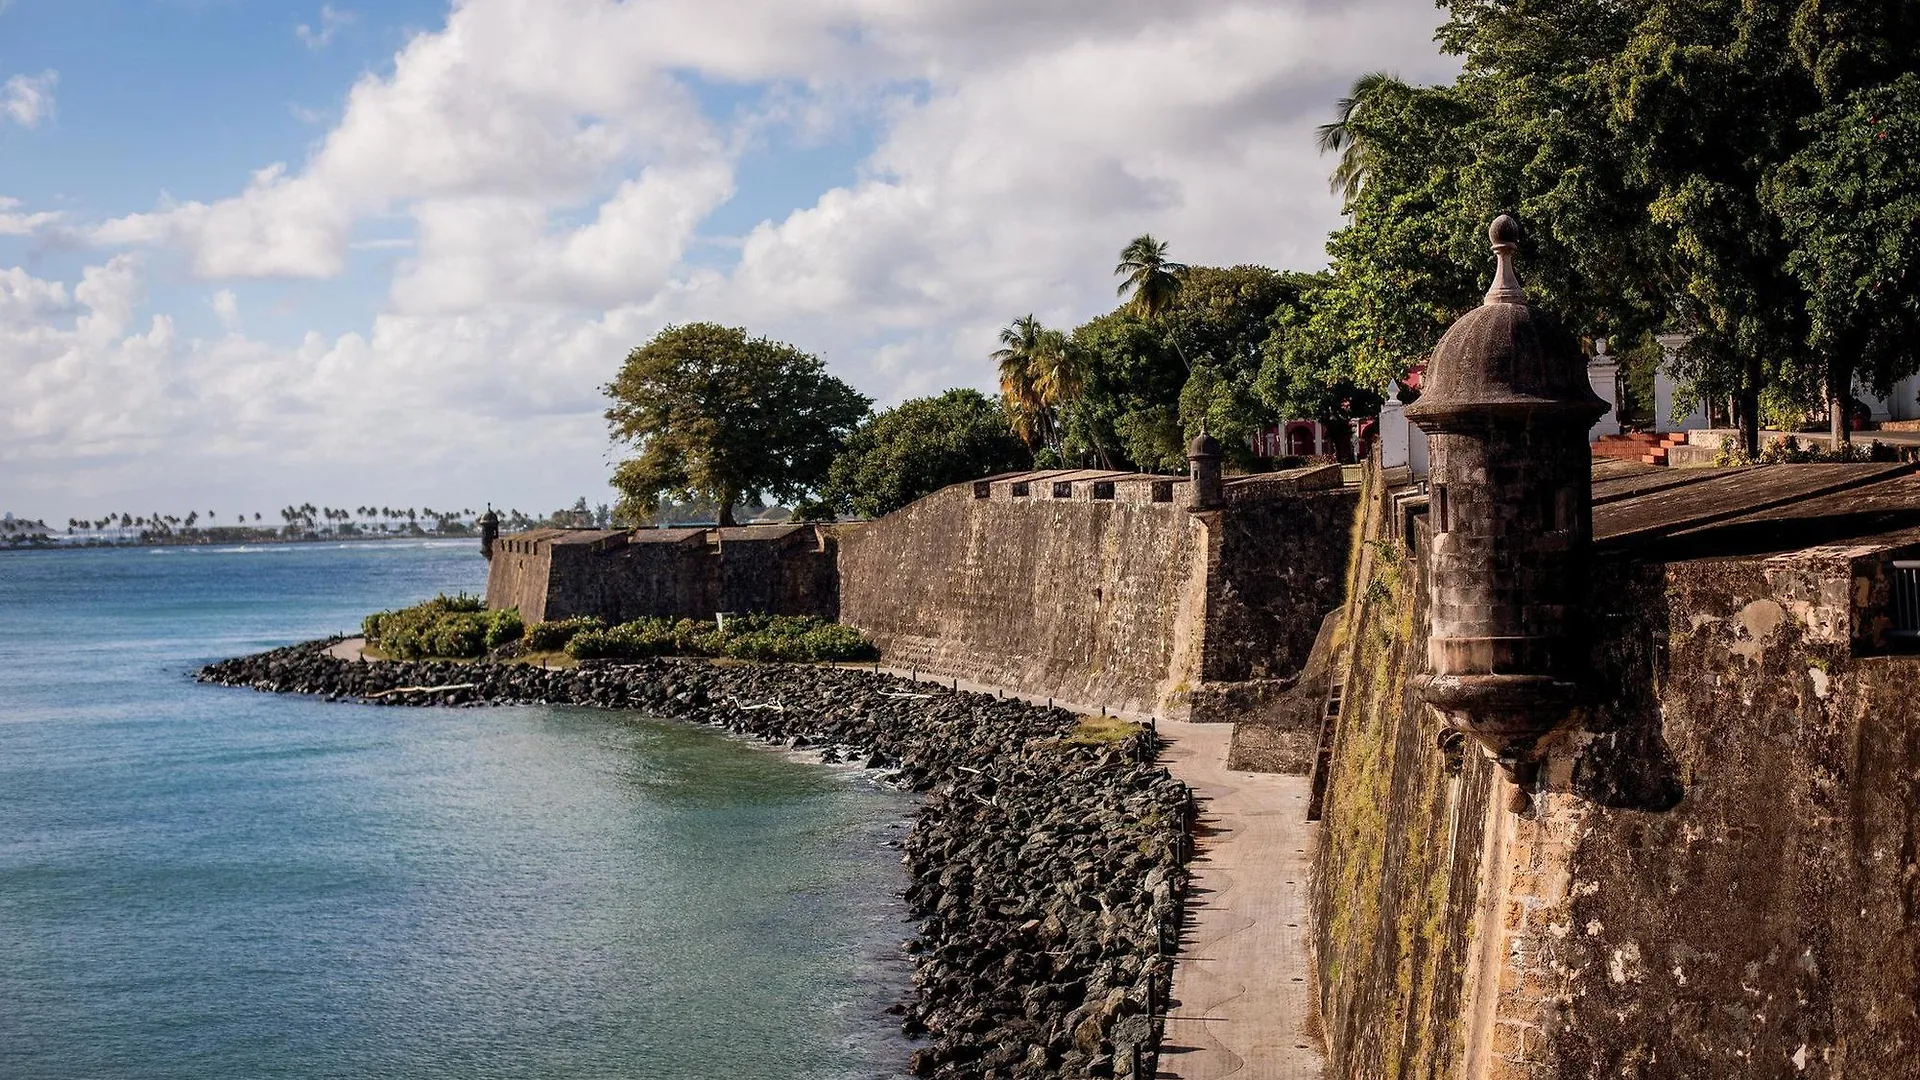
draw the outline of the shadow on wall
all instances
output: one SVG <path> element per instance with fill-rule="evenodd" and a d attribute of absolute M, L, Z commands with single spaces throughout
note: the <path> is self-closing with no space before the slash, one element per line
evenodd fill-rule
<path fill-rule="evenodd" d="M 1658 689 L 1667 681 L 1668 628 L 1672 616 L 1663 567 L 1616 557 L 1596 564 L 1588 600 L 1592 686 L 1597 690 L 1595 702 L 1571 736 L 1578 744 L 1569 786 L 1575 796 L 1609 808 L 1664 812 L 1678 806 L 1685 794 L 1679 766 L 1665 740 Z"/>

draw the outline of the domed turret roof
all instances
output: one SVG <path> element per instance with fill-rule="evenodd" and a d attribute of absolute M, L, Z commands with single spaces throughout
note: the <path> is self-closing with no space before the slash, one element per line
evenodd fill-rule
<path fill-rule="evenodd" d="M 1405 410 L 1408 419 L 1425 426 L 1491 416 L 1546 413 L 1589 423 L 1608 410 L 1607 404 L 1592 391 L 1578 340 L 1552 315 L 1530 304 L 1511 265 L 1519 230 L 1511 217 L 1500 215 L 1488 230 L 1498 262 L 1495 279 L 1482 306 L 1464 315 L 1451 326 L 1435 348 L 1422 383 L 1420 399 Z"/>
<path fill-rule="evenodd" d="M 1217 458 L 1221 456 L 1221 448 L 1219 443 L 1209 434 L 1203 428 L 1200 434 L 1194 438 L 1190 444 L 1188 454 L 1188 459 L 1209 458 Z"/>

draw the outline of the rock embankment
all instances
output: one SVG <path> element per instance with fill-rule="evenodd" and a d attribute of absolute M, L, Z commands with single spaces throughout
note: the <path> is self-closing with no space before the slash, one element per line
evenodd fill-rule
<path fill-rule="evenodd" d="M 728 666 L 665 660 L 552 669 L 510 664 L 352 662 L 325 655 L 325 641 L 209 665 L 197 677 L 212 683 L 394 705 L 566 704 L 625 709 L 712 726 L 882 770 L 924 797 L 903 858 L 912 882 L 905 894 L 919 930 L 907 947 L 915 956 L 915 999 L 902 1005 L 904 1031 L 929 1040 L 910 1062 L 916 1076 L 992 1078 L 1131 1075 L 1137 1045 L 1151 1063 L 1156 1031 L 1150 1012 L 1169 984 L 1166 952 L 1176 939 L 1185 886 L 1181 847 L 1190 804 L 1187 789 L 1156 765 L 1151 734 L 1082 746 L 1069 737 L 1077 719 L 1065 712 L 853 670 L 791 665 Z"/>

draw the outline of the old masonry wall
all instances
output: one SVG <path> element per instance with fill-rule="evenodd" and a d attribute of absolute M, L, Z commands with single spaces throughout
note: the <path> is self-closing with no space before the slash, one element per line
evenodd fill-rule
<path fill-rule="evenodd" d="M 1397 536 L 1378 476 L 1370 478 L 1344 619 L 1346 705 L 1329 738 L 1322 845 L 1314 881 L 1313 937 L 1332 1076 L 1347 1078 L 1809 1077 L 1862 1079 L 1920 1077 L 1920 725 L 1920 657 L 1863 655 L 1857 612 L 1888 559 L 1920 536 L 1762 556 L 1662 562 L 1621 553 L 1602 561 L 1590 588 L 1593 684 L 1605 691 L 1583 723 L 1555 747 L 1532 812 L 1517 816 L 1504 809 L 1504 780 L 1473 749 L 1447 745 L 1406 688 L 1426 649 L 1419 520 L 1412 550 Z"/>
<path fill-rule="evenodd" d="M 1051 477 L 956 485 L 843 535 L 840 542 L 840 619 L 872 636 L 891 664 L 1124 710 L 1185 712 L 1209 685 L 1291 680 L 1304 661 L 1323 615 L 1339 605 L 1356 493 L 1337 487 L 1337 471 L 1306 485 L 1284 475 L 1228 485 L 1225 505 L 1202 513 L 1186 510 L 1186 484 L 1172 479 Z"/>

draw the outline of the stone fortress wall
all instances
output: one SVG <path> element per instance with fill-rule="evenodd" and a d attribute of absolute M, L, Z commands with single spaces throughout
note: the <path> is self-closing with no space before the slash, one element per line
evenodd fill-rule
<path fill-rule="evenodd" d="M 811 524 L 731 527 L 622 530 L 541 529 L 504 536 L 495 541 L 489 564 L 487 597 L 490 608 L 517 607 L 528 623 L 594 614 L 614 624 L 647 615 L 711 619 L 718 612 L 758 612 L 835 617 L 838 603 L 836 545 L 832 530 Z"/>
<path fill-rule="evenodd" d="M 1892 638 L 1894 561 L 1920 554 L 1920 479 L 1903 467 L 1812 465 L 1728 471 L 1595 471 L 1595 566 L 1587 591 L 1589 683 L 1601 691 L 1578 725 L 1551 747 L 1527 813 L 1508 812 L 1506 777 L 1471 746 L 1448 739 L 1408 686 L 1427 654 L 1427 548 L 1433 532 L 1417 490 L 1372 473 L 1363 503 L 1363 531 L 1342 621 L 1344 706 L 1324 735 L 1322 844 L 1316 861 L 1312 929 L 1332 1078 L 1409 1078 L 1920 1077 L 1920 783 L 1920 661 Z"/>
<path fill-rule="evenodd" d="M 1355 498 L 1354 490 L 1341 487 L 1337 465 L 1226 480 L 1219 507 L 1195 510 L 1186 478 L 1084 470 L 1019 474 L 953 486 L 849 534 L 841 540 L 841 620 L 870 634 L 891 664 L 1122 710 L 1186 712 L 1202 684 L 1292 680 L 1324 615 L 1339 604 Z"/>
<path fill-rule="evenodd" d="M 816 615 L 836 618 L 871 635 L 890 665 L 1127 710 L 1207 713 L 1208 685 L 1287 685 L 1303 662 L 1324 614 L 1340 604 L 1355 498 L 1336 465 L 1225 480 L 1216 506 L 1195 510 L 1187 478 L 1083 470 L 1028 473 L 954 485 L 878 521 L 840 526 L 765 526 L 614 531 L 540 530 L 497 539 L 489 568 L 488 604 L 516 608 L 530 621 L 588 614 L 619 622 L 645 615 L 708 618 L 721 611 Z"/>
<path fill-rule="evenodd" d="M 1406 470 L 1373 462 L 1360 489 L 1337 486 L 1338 470 L 1228 479 L 1212 505 L 1198 509 L 1187 479 L 1083 472 L 1023 474 L 950 487 L 880 521 L 850 527 L 525 534 L 497 542 L 489 600 L 543 616 L 807 609 L 868 631 L 897 665 L 1118 708 L 1234 720 L 1258 694 L 1208 694 L 1209 689 L 1291 686 L 1326 609 L 1340 608 L 1325 655 L 1328 707 L 1303 734 L 1321 820 L 1308 925 L 1330 1076 L 1344 1080 L 1565 1080 L 1752 1076 L 1920 1080 L 1920 694 L 1920 654 L 1894 632 L 1920 617 L 1896 601 L 1920 594 L 1920 574 L 1898 563 L 1920 557 L 1920 478 L 1909 465 L 1807 465 L 1687 471 L 1596 461 L 1592 477 L 1592 566 L 1578 631 L 1586 684 L 1599 690 L 1572 728 L 1547 745 L 1524 813 L 1510 810 L 1508 777 L 1469 742 L 1447 735 L 1414 691 L 1429 654 L 1430 489 Z"/>

